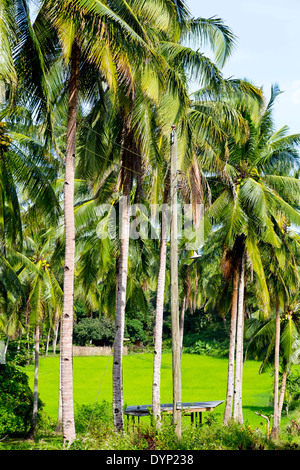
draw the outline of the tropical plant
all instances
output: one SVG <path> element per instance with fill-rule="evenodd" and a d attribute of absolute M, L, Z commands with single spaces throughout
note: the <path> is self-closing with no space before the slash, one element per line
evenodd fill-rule
<path fill-rule="evenodd" d="M 179 46 L 174 41 L 179 32 L 187 34 L 190 26 L 195 32 L 199 25 L 200 20 L 188 26 L 187 16 L 180 32 L 177 24 L 180 8 L 182 16 L 186 15 L 183 4 L 179 4 L 175 12 L 160 23 L 156 33 L 163 46 L 156 48 L 156 54 L 159 54 L 160 67 L 165 75 L 155 67 L 155 62 L 148 62 L 146 67 L 131 67 L 132 79 L 126 77 L 135 93 L 127 94 L 123 85 L 119 87 L 117 98 L 114 102 L 117 106 L 114 112 L 120 118 L 109 121 L 117 126 L 119 137 L 115 141 L 121 148 L 121 167 L 119 183 L 119 190 L 123 189 L 121 203 L 125 201 L 129 204 L 131 190 L 133 183 L 133 177 L 136 177 L 136 198 L 140 197 L 141 179 L 141 163 L 139 155 L 144 153 L 144 163 L 149 162 L 152 166 L 157 158 L 161 159 L 155 139 L 154 125 L 159 126 L 166 130 L 168 139 L 170 121 L 178 120 L 178 116 L 182 113 L 178 98 L 171 100 L 177 95 L 186 102 L 187 98 L 184 82 L 179 80 L 179 65 L 185 61 L 185 67 L 192 69 L 194 73 L 201 71 L 208 78 L 216 80 L 220 75 L 217 69 L 208 59 L 186 47 Z M 121 380 L 121 356 L 124 328 L 125 300 L 117 297 L 116 308 L 116 332 L 120 332 L 120 336 L 116 335 L 115 348 L 115 384 L 118 388 Z M 122 288 L 118 288 L 119 295 L 126 293 L 129 237 L 126 229 L 126 239 L 123 245 L 121 238 L 120 254 L 118 261 L 118 266 Z M 229 31 L 221 30 L 220 24 L 216 24 L 202 20 L 204 32 L 211 38 L 219 28 L 220 35 L 224 34 L 223 43 L 230 49 Z M 128 224 L 129 205 L 121 211 L 123 218 L 124 228 L 120 220 L 120 229 L 123 233 Z M 117 391 L 118 403 L 115 409 L 122 410 L 122 391 Z M 101 151 L 106 143 L 108 138 L 93 140 L 97 142 Z M 95 170 L 90 163 L 84 163 L 79 166 L 90 171 Z M 141 8 L 137 14 L 139 19 L 149 15 Z M 157 109 L 157 121 L 152 121 L 153 107 Z M 122 417 L 115 417 L 120 423 L 120 427 L 116 422 L 116 427 L 123 428 Z M 172 102 L 172 117 L 169 109 L 166 113 L 167 107 Z M 172 21 L 172 28 L 168 28 L 168 21 Z M 168 91 L 163 96 L 160 90 Z M 218 43 L 218 53 L 220 51 L 221 43 Z M 97 163 L 97 159 L 93 157 L 92 162 Z M 155 22 L 156 17 L 152 17 L 151 22 Z M 126 259 L 122 259 L 123 251 Z M 175 79 L 177 86 L 172 83 Z"/>
<path fill-rule="evenodd" d="M 26 435 L 30 428 L 32 420 L 32 412 L 33 394 L 28 382 L 28 376 L 17 367 L 10 364 L 0 364 L 0 371 L 1 380 L 0 391 L 1 403 L 0 407 L 1 411 L 0 424 L 0 433 L 1 437 L 10 436 Z M 43 403 L 39 399 L 39 410 L 41 411 L 43 407 Z"/>
<path fill-rule="evenodd" d="M 246 321 L 245 339 L 248 343 L 246 353 L 246 357 L 254 357 L 258 360 L 262 361 L 259 373 L 264 373 L 274 367 L 274 408 L 272 432 L 271 433 L 272 438 L 277 438 L 279 433 L 283 405 L 286 393 L 286 387 L 289 375 L 292 371 L 292 364 L 299 364 L 299 321 L 298 317 L 299 303 L 296 295 L 294 294 L 296 298 L 292 301 L 292 294 L 290 301 L 285 300 L 284 305 L 280 305 L 280 310 L 277 305 L 270 317 L 266 319 L 259 311 L 252 315 L 250 319 Z M 279 395 L 279 377 L 281 371 L 281 386 Z"/>
<path fill-rule="evenodd" d="M 62 391 L 68 398 L 63 409 L 64 442 L 72 443 L 75 438 L 74 415 L 72 393 L 72 335 L 73 313 L 74 279 L 75 245 L 74 210 L 73 204 L 74 196 L 74 182 L 77 114 L 78 106 L 78 97 L 80 86 L 84 85 L 81 79 L 80 69 L 89 64 L 90 70 L 99 70 L 107 84 L 112 90 L 116 90 L 116 84 L 119 79 L 125 81 L 129 78 L 129 87 L 131 86 L 130 75 L 130 61 L 138 59 L 143 60 L 146 55 L 152 54 L 150 41 L 134 11 L 129 8 L 126 2 L 122 2 L 117 6 L 113 4 L 111 9 L 106 2 L 83 2 L 79 0 L 75 2 L 60 2 L 45 1 L 36 21 L 41 22 L 45 17 L 52 24 L 57 32 L 59 43 L 69 75 L 68 82 L 69 93 L 66 144 L 64 202 L 65 232 L 65 265 L 64 288 L 64 310 L 62 320 L 61 352 L 63 356 L 62 367 Z M 87 81 L 84 90 L 88 90 L 88 85 L 94 85 Z"/>
<path fill-rule="evenodd" d="M 16 252 L 11 253 L 14 268 L 18 273 L 18 277 L 22 285 L 26 296 L 26 300 L 20 310 L 29 320 L 27 324 L 27 328 L 33 327 L 35 342 L 35 368 L 34 391 L 32 425 L 29 436 L 34 437 L 38 412 L 38 383 L 39 361 L 39 353 L 40 331 L 42 327 L 42 323 L 48 318 L 50 325 L 57 315 L 61 315 L 62 290 L 59 282 L 50 264 L 53 253 L 53 242 L 51 237 L 48 232 L 48 236 L 36 236 L 35 240 L 27 238 L 25 241 L 27 254 Z"/>
<path fill-rule="evenodd" d="M 282 161 L 283 157 L 291 162 L 297 158 L 296 145 L 299 141 L 299 135 L 288 136 L 286 127 L 274 133 L 271 113 L 274 102 L 279 93 L 278 87 L 274 86 L 271 91 L 271 97 L 269 102 L 265 107 L 261 104 L 250 111 L 245 103 L 239 108 L 248 122 L 249 132 L 246 141 L 238 143 L 236 139 L 229 137 L 227 144 L 223 147 L 223 166 L 220 171 L 215 173 L 220 179 L 220 184 L 223 188 L 204 216 L 201 228 L 207 235 L 214 227 L 218 230 L 223 240 L 224 251 L 227 255 L 227 271 L 233 273 L 234 265 L 238 273 L 240 286 L 238 300 L 234 296 L 232 304 L 233 308 L 237 301 L 241 308 L 237 318 L 238 326 L 240 333 L 240 345 L 237 349 L 236 386 L 235 395 L 239 402 L 235 407 L 234 417 L 242 422 L 241 407 L 242 339 L 244 311 L 244 280 L 245 270 L 249 265 L 258 279 L 260 290 L 260 295 L 259 299 L 261 308 L 267 315 L 270 307 L 269 292 L 261 256 L 261 251 L 265 243 L 277 248 L 280 246 L 280 240 L 276 233 L 277 221 L 284 217 L 291 223 L 300 224 L 300 216 L 295 206 L 299 198 L 299 180 L 290 176 L 282 176 L 271 169 Z M 232 386 L 228 383 L 227 405 L 225 412 L 225 423 L 230 419 L 233 393 Z M 232 368 L 233 364 L 230 359 L 228 366 Z M 236 317 L 232 313 L 232 321 Z M 239 287 L 236 283 L 234 287 Z"/>

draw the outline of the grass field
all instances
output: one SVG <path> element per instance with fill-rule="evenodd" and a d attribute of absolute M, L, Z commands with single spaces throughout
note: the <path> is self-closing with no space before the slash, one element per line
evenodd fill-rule
<path fill-rule="evenodd" d="M 227 359 L 223 359 L 189 354 L 183 354 L 182 361 L 182 402 L 225 400 L 227 383 Z M 112 357 L 74 357 L 74 404 L 92 404 L 105 400 L 112 403 Z M 272 400 L 273 378 L 268 374 L 258 374 L 260 363 L 252 361 L 245 362 L 243 377 L 243 404 L 244 422 L 252 427 L 265 428 L 266 421 L 255 414 L 255 410 L 264 414 L 272 412 Z M 152 400 L 152 378 L 153 356 L 147 353 L 124 356 L 123 364 L 124 404 L 129 405 L 150 404 Z M 56 419 L 58 406 L 59 356 L 51 357 L 41 357 L 39 373 L 39 396 L 45 404 L 44 410 L 47 414 Z M 164 353 L 162 357 L 161 403 L 172 403 L 172 354 Z M 30 384 L 33 388 L 33 365 L 26 368 L 30 380 Z M 214 412 L 222 419 L 225 404 L 221 404 Z"/>

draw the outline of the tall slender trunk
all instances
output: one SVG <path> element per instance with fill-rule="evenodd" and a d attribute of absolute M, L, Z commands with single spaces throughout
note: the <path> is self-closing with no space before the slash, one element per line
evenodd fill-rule
<path fill-rule="evenodd" d="M 34 374 L 34 385 L 33 404 L 33 408 L 31 428 L 27 436 L 30 439 L 34 439 L 37 421 L 38 411 L 38 386 L 39 364 L 39 345 L 40 341 L 39 328 L 39 321 L 36 326 L 35 333 L 35 342 L 34 357 L 35 361 Z"/>
<path fill-rule="evenodd" d="M 129 248 L 129 198 L 130 194 L 125 190 L 120 202 L 121 212 L 121 235 L 120 244 L 119 267 L 117 286 L 116 313 L 115 314 L 115 334 L 113 360 L 113 407 L 114 427 L 116 431 L 123 431 L 124 427 L 123 410 L 123 382 L 122 363 L 123 347 L 125 320 L 126 294 Z"/>
<path fill-rule="evenodd" d="M 62 365 L 61 363 L 62 373 L 61 379 L 62 387 L 62 412 L 63 434 L 63 442 L 70 444 L 76 439 L 74 418 L 73 395 L 73 357 L 72 353 L 73 321 L 74 281 L 75 255 L 75 237 L 74 214 L 74 187 L 75 165 L 75 147 L 78 100 L 80 53 L 76 40 L 74 40 L 72 48 L 71 59 L 71 70 L 68 109 L 67 136 L 67 143 L 65 163 L 64 209 L 65 243 L 64 281 L 63 290 L 64 294 L 61 333 L 62 337 L 61 345 Z"/>
<path fill-rule="evenodd" d="M 189 172 L 190 178 L 191 190 L 192 218 L 193 222 L 194 230 L 196 234 L 196 241 L 197 239 L 197 233 L 202 219 L 204 215 L 204 207 L 203 200 L 204 202 L 203 189 L 201 179 L 201 175 L 199 165 L 196 156 L 194 155 L 191 166 Z M 180 319 L 179 330 L 180 328 L 180 344 L 181 356 L 183 349 L 184 323 L 185 315 L 188 303 L 188 295 L 183 297 L 181 304 Z M 194 284 L 194 299 L 193 304 L 194 304 L 190 310 L 193 311 L 196 309 L 196 300 L 198 285 L 198 277 L 196 272 L 196 281 Z M 185 281 L 188 281 L 189 274 L 188 273 Z"/>
<path fill-rule="evenodd" d="M 50 337 L 51 331 L 51 327 L 49 327 L 48 333 L 47 337 L 46 346 L 45 356 L 48 356 L 49 348 Z"/>
<path fill-rule="evenodd" d="M 198 162 L 197 161 L 196 156 L 194 156 L 190 171 L 191 191 L 191 198 L 193 215 L 193 219 L 195 230 L 196 232 L 198 229 L 201 221 L 204 215 L 204 203 L 203 205 L 204 200 L 203 189 L 201 180 L 201 176 Z"/>
<path fill-rule="evenodd" d="M 279 425 L 280 423 L 281 417 L 284 400 L 285 392 L 286 388 L 286 384 L 288 371 L 286 370 L 283 371 L 281 386 L 279 402 Z"/>
<path fill-rule="evenodd" d="M 29 365 L 31 360 L 30 344 L 29 340 L 30 336 L 29 332 L 29 328 L 28 327 L 27 336 L 27 365 Z"/>
<path fill-rule="evenodd" d="M 37 422 L 38 406 L 38 386 L 39 364 L 39 339 L 40 341 L 39 334 L 40 333 L 39 326 L 39 322 L 38 322 L 36 327 L 35 338 L 35 362 L 34 383 L 34 393 L 33 412 L 33 416 L 32 423 L 33 433 L 35 433 L 36 426 Z"/>
<path fill-rule="evenodd" d="M 175 431 L 178 438 L 181 439 L 181 410 L 178 405 L 181 401 L 181 359 L 179 327 L 178 283 L 178 244 L 177 221 L 177 138 L 175 128 L 173 128 L 171 136 L 171 164 L 170 187 L 171 216 L 170 229 L 170 273 L 171 307 L 171 318 L 172 340 L 172 366 L 173 388 L 173 423 L 175 426 Z"/>
<path fill-rule="evenodd" d="M 120 176 L 120 186 L 122 189 L 122 196 L 120 199 L 120 251 L 118 259 L 118 270 L 116 300 L 115 321 L 115 334 L 113 358 L 113 411 L 114 427 L 115 431 L 123 431 L 124 427 L 123 406 L 123 371 L 122 364 L 126 301 L 127 278 L 129 251 L 129 236 L 130 198 L 133 178 L 133 174 L 131 170 L 133 165 L 132 157 L 132 153 L 125 150 L 123 154 L 121 171 Z M 134 148 L 134 140 L 127 127 L 126 120 L 124 120 L 123 137 L 124 148 Z"/>
<path fill-rule="evenodd" d="M 279 433 L 279 421 L 280 423 L 279 414 L 279 360 L 280 338 L 280 309 L 278 299 L 276 305 L 276 319 L 275 336 L 274 371 L 274 403 L 273 420 L 273 424 L 271 434 L 271 438 L 277 438 Z"/>
<path fill-rule="evenodd" d="M 235 364 L 235 354 L 236 332 L 237 317 L 238 295 L 239 274 L 239 270 L 237 268 L 234 273 L 233 284 L 232 301 L 231 314 L 230 337 L 229 349 L 228 368 L 227 388 L 226 403 L 224 415 L 224 420 L 223 422 L 226 426 L 232 417 L 233 404 L 234 388 Z"/>
<path fill-rule="evenodd" d="M 52 346 L 53 351 L 53 355 L 57 354 L 56 353 L 57 340 L 58 336 L 59 326 L 59 320 L 57 312 L 56 314 L 55 325 L 54 330 L 54 334 Z"/>
<path fill-rule="evenodd" d="M 180 318 L 179 328 L 180 330 L 180 345 L 181 355 L 182 357 L 183 345 L 184 327 L 184 323 L 185 313 L 187 306 L 187 299 L 185 295 L 182 299 L 181 303 Z"/>
<path fill-rule="evenodd" d="M 62 431 L 62 396 L 61 377 L 61 365 L 62 359 L 60 354 L 59 371 L 59 385 L 58 404 L 58 415 L 56 428 L 56 432 L 61 433 Z M 60 343 L 61 345 L 61 340 Z"/>
<path fill-rule="evenodd" d="M 3 359 L 5 363 L 6 357 L 6 356 L 8 348 L 10 338 L 7 334 L 7 337 L 4 350 L 3 355 Z"/>
<path fill-rule="evenodd" d="M 236 349 L 236 356 L 235 379 L 234 401 L 233 418 L 243 424 L 242 409 L 242 382 L 243 360 L 243 337 L 244 315 L 244 291 L 245 269 L 245 254 L 243 254 L 241 262 L 239 281 L 238 296 L 238 307 L 237 326 Z"/>
<path fill-rule="evenodd" d="M 168 220 L 169 187 L 169 171 L 168 173 L 168 179 L 165 186 L 162 210 L 161 229 L 160 247 L 159 264 L 157 286 L 156 311 L 154 334 L 154 348 L 153 371 L 152 399 L 153 413 L 154 419 L 155 417 L 157 427 L 160 427 L 161 423 L 160 416 L 160 392 L 161 370 L 162 335 L 163 327 L 163 319 L 164 299 L 167 250 Z"/>
<path fill-rule="evenodd" d="M 241 360 L 240 361 L 240 386 L 239 391 L 240 395 L 238 407 L 238 421 L 243 424 L 243 417 L 242 400 L 243 392 L 242 394 L 243 386 L 243 378 L 244 356 L 244 340 L 243 342 L 244 335 L 244 331 L 245 309 L 244 307 L 245 303 L 245 281 L 244 279 L 243 300 L 243 306 L 241 314 L 242 330 L 240 353 Z"/>

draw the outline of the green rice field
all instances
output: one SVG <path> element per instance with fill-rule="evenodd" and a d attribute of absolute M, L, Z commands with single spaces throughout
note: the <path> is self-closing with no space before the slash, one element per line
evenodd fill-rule
<path fill-rule="evenodd" d="M 182 354 L 182 402 L 224 400 L 224 403 L 218 406 L 213 412 L 222 420 L 225 406 L 227 382 L 227 359 L 218 358 L 188 354 Z M 74 404 L 92 404 L 104 401 L 112 402 L 112 357 L 98 357 L 74 357 Z M 255 414 L 255 411 L 265 414 L 272 413 L 272 401 L 273 379 L 270 374 L 259 374 L 260 363 L 253 361 L 245 362 L 243 377 L 243 406 L 244 422 L 252 427 L 264 428 L 266 424 L 265 420 Z M 123 359 L 124 405 L 144 405 L 151 404 L 152 398 L 152 378 L 153 356 L 149 353 L 127 355 Z M 45 404 L 45 412 L 53 418 L 57 418 L 58 407 L 59 361 L 59 356 L 41 357 L 39 373 L 39 396 Z M 161 403 L 172 403 L 172 353 L 164 353 L 162 357 L 161 382 Z M 28 366 L 26 370 L 30 379 L 30 384 L 33 388 L 33 366 Z"/>

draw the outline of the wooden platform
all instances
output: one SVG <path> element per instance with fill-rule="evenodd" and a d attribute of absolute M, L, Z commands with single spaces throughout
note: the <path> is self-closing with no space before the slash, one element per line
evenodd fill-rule
<path fill-rule="evenodd" d="M 184 403 L 178 402 L 176 408 L 182 410 L 184 415 L 191 415 L 191 422 L 194 422 L 195 418 L 197 418 L 199 412 L 199 423 L 202 424 L 202 412 L 209 411 L 213 411 L 216 407 L 225 401 L 210 401 L 208 402 L 188 402 Z M 127 417 L 132 416 L 133 424 L 136 416 L 139 423 L 139 418 L 145 416 L 149 416 L 152 412 L 152 405 L 139 405 L 135 406 L 128 406 L 124 412 Z M 162 413 L 173 413 L 173 404 L 160 404 Z"/>

